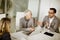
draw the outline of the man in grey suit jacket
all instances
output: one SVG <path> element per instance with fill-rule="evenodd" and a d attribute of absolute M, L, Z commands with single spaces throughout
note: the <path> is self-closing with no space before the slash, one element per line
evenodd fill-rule
<path fill-rule="evenodd" d="M 32 14 L 30 10 L 26 10 L 25 13 L 25 17 L 21 18 L 20 21 L 20 30 L 25 32 L 29 34 L 30 33 L 34 31 L 34 25 L 33 21 Z"/>
<path fill-rule="evenodd" d="M 44 26 L 51 31 L 55 32 L 59 32 L 58 29 L 59 25 L 59 21 L 57 17 L 55 16 L 56 12 L 56 9 L 54 8 L 50 8 L 48 16 L 45 16 L 44 20 L 43 18 L 43 26 Z"/>

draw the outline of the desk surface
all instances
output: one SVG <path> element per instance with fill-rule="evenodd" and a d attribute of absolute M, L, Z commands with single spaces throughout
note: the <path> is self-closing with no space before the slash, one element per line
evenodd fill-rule
<path fill-rule="evenodd" d="M 56 35 L 52 37 L 39 33 L 39 34 L 33 36 L 29 36 L 28 39 L 29 40 L 60 40 L 60 36 L 57 35 L 56 37 Z"/>
<path fill-rule="evenodd" d="M 12 33 L 11 36 L 15 38 L 17 39 L 15 40 L 60 40 L 60 34 L 53 32 L 45 30 L 45 29 L 40 32 L 41 29 L 38 27 L 35 31 L 30 34 L 30 36 L 28 36 L 24 34 L 21 32 Z M 49 32 L 54 34 L 54 36 L 52 37 L 49 36 L 44 34 L 44 32 Z M 38 30 L 37 31 L 37 29 L 38 29 Z"/>
<path fill-rule="evenodd" d="M 29 36 L 25 35 L 22 31 L 20 32 L 16 32 L 11 34 L 11 38 L 14 40 L 27 40 L 25 39 Z"/>
<path fill-rule="evenodd" d="M 52 32 L 46 29 L 43 30 L 44 29 L 42 29 L 38 27 L 35 31 L 31 33 L 31 34 L 28 38 L 28 40 L 60 40 L 60 34 L 58 33 Z M 54 36 L 53 37 L 43 34 L 46 32 L 48 32 L 54 34 Z M 40 32 L 40 30 L 42 30 L 44 31 L 42 31 Z"/>

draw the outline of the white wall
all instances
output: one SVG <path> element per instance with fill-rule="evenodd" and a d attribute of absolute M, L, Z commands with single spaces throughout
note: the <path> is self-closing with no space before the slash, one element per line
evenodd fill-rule
<path fill-rule="evenodd" d="M 28 6 L 28 10 L 29 9 L 32 11 L 33 17 L 37 17 L 38 10 L 39 0 L 29 0 Z"/>
<path fill-rule="evenodd" d="M 60 19 L 59 14 L 60 16 L 60 0 L 41 0 L 40 9 L 39 20 L 42 21 L 45 16 L 49 14 L 48 13 L 49 8 L 53 7 L 57 9 L 57 14 L 56 14 Z"/>

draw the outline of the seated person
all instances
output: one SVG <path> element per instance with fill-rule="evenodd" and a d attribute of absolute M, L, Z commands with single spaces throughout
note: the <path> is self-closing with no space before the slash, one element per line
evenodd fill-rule
<path fill-rule="evenodd" d="M 42 26 L 44 26 L 48 29 L 53 32 L 59 32 L 58 29 L 59 25 L 59 21 L 57 17 L 55 16 L 56 12 L 56 9 L 54 8 L 50 8 L 49 12 L 47 13 L 49 13 L 47 17 L 46 15 L 45 18 L 43 20 Z"/>
<path fill-rule="evenodd" d="M 34 31 L 34 24 L 32 16 L 32 12 L 30 10 L 26 10 L 25 12 L 25 16 L 24 17 L 20 19 L 20 30 L 23 31 L 28 32 L 28 34 Z"/>
<path fill-rule="evenodd" d="M 10 29 L 9 31 L 10 27 L 10 22 L 11 22 L 9 18 L 2 18 L 0 22 L 0 40 L 11 40 L 10 35 Z"/>

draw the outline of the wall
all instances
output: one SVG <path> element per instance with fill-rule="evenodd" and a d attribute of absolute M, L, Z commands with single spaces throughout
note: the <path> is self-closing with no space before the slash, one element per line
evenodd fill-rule
<path fill-rule="evenodd" d="M 28 7 L 28 9 L 32 11 L 32 13 L 33 17 L 37 17 L 38 10 L 39 0 L 29 0 Z"/>
<path fill-rule="evenodd" d="M 19 12 L 24 12 L 28 7 L 28 0 L 14 0 L 15 10 Z"/>

